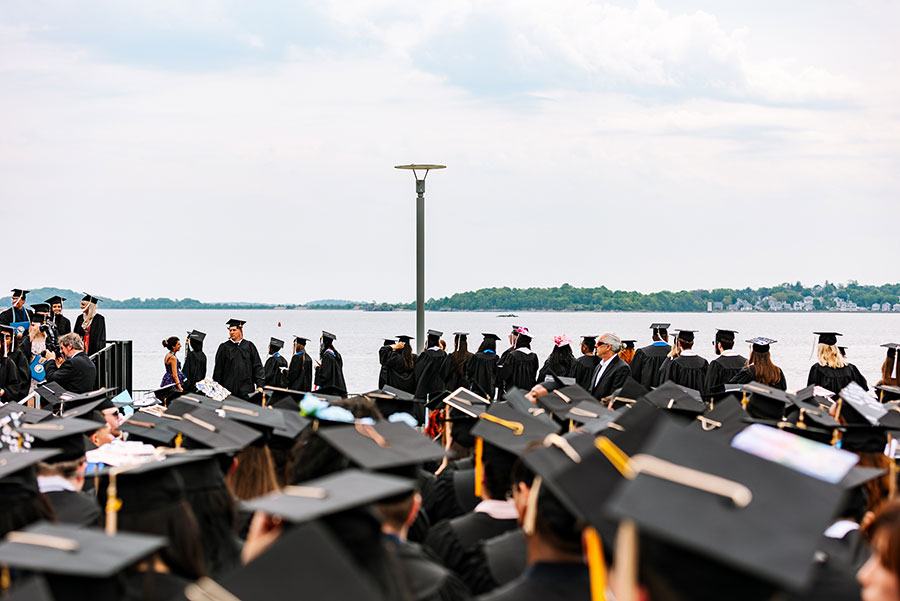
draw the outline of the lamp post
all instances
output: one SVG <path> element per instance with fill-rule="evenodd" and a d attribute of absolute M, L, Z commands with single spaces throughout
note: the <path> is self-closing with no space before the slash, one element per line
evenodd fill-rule
<path fill-rule="evenodd" d="M 445 165 L 427 164 L 411 164 L 394 166 L 398 169 L 411 170 L 415 176 L 417 197 L 416 206 L 416 278 L 417 282 L 416 305 L 416 330 L 417 352 L 421 353 L 424 347 L 425 339 L 424 311 L 425 295 L 425 180 L 429 171 L 433 169 L 444 169 Z M 419 178 L 417 171 L 424 171 L 423 177 Z"/>

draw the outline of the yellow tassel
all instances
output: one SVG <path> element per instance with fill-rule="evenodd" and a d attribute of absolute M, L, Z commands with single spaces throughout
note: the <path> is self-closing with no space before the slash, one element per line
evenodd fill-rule
<path fill-rule="evenodd" d="M 482 495 L 482 481 L 484 476 L 483 455 L 483 438 L 476 438 L 475 445 L 475 493 L 474 491 L 475 496 L 480 498 Z"/>
<path fill-rule="evenodd" d="M 542 476 L 535 476 L 527 498 L 526 509 L 523 519 L 522 531 L 529 536 L 534 534 L 537 514 L 537 504 L 542 483 Z"/>
<path fill-rule="evenodd" d="M 743 408 L 747 408 L 746 407 L 749 401 L 746 391 L 743 391 L 742 395 L 742 399 L 741 403 Z"/>
<path fill-rule="evenodd" d="M 182 447 L 183 441 L 183 437 L 182 433 L 179 432 L 176 436 L 174 442 L 176 450 L 177 449 L 181 449 Z"/>
<path fill-rule="evenodd" d="M 607 576 L 606 568 L 600 536 L 594 527 L 586 527 L 583 533 L 583 539 L 586 552 L 590 576 L 591 597 L 592 601 L 606 601 Z"/>

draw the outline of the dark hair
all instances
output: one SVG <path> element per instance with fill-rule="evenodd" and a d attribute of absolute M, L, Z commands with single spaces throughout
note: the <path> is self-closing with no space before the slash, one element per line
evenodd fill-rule
<path fill-rule="evenodd" d="M 491 337 L 485 337 L 477 349 L 477 352 L 483 352 L 487 350 L 496 351 L 496 340 Z"/>
<path fill-rule="evenodd" d="M 190 338 L 189 340 L 190 348 L 194 351 L 202 351 L 203 347 L 203 341 L 195 338 Z"/>
<path fill-rule="evenodd" d="M 679 338 L 677 339 L 682 349 L 687 350 L 692 349 L 694 342 L 693 340 L 689 341 Z"/>
<path fill-rule="evenodd" d="M 412 348 L 409 342 L 406 342 L 400 351 L 400 356 L 402 360 L 405 367 L 409 370 L 414 370 L 414 362 L 413 357 Z"/>
<path fill-rule="evenodd" d="M 653 331 L 652 338 L 655 341 L 668 341 L 668 332 L 666 328 L 660 328 Z"/>
<path fill-rule="evenodd" d="M 186 493 L 187 500 L 193 511 L 200 531 L 205 554 L 207 574 L 221 574 L 240 565 L 240 548 L 235 533 L 237 513 L 234 499 L 226 487 L 222 486 L 218 488 Z"/>
<path fill-rule="evenodd" d="M 897 359 L 895 349 L 889 347 L 885 360 L 882 365 L 882 378 L 876 385 L 885 385 L 900 386 L 900 377 L 895 377 L 895 368 Z"/>
<path fill-rule="evenodd" d="M 760 383 L 769 386 L 776 386 L 781 380 L 781 369 L 771 361 L 770 352 L 759 352 L 752 349 L 748 361 L 748 366 L 753 366 L 754 370 L 754 379 Z"/>
<path fill-rule="evenodd" d="M 485 441 L 483 447 L 484 489 L 490 499 L 504 500 L 511 489 L 510 474 L 517 457 Z"/>
<path fill-rule="evenodd" d="M 551 371 L 558 376 L 566 376 L 575 362 L 574 355 L 570 345 L 567 344 L 560 347 L 555 345 L 545 362 L 541 371 L 548 374 Z"/>
<path fill-rule="evenodd" d="M 159 551 L 160 558 L 172 572 L 190 580 L 195 580 L 206 574 L 203 558 L 204 554 L 201 533 L 195 516 L 188 502 L 182 499 L 175 503 L 152 510 L 132 513 L 119 512 L 117 516 L 118 525 L 121 530 L 162 536 L 168 539 L 168 544 Z"/>
<path fill-rule="evenodd" d="M 174 349 L 179 340 L 178 336 L 173 336 L 162 340 L 162 346 L 167 349 L 171 352 L 174 352 L 173 348 Z"/>
<path fill-rule="evenodd" d="M 426 341 L 426 348 L 430 348 L 434 346 L 439 346 L 440 337 L 436 335 L 428 334 Z"/>
<path fill-rule="evenodd" d="M 466 362 L 470 355 L 468 351 L 466 336 L 456 336 L 455 343 L 455 349 L 451 356 L 453 359 L 453 366 L 456 373 L 462 375 Z"/>
<path fill-rule="evenodd" d="M 723 350 L 729 350 L 733 349 L 735 342 L 733 338 L 729 339 L 723 339 L 721 338 L 716 341 L 721 346 Z"/>
<path fill-rule="evenodd" d="M 19 502 L 10 503 L 4 502 L 4 507 L 0 515 L 0 537 L 4 537 L 11 531 L 17 530 L 36 522 L 43 521 L 56 522 L 55 513 L 46 496 L 39 493 L 28 499 L 23 499 Z"/>
<path fill-rule="evenodd" d="M 268 349 L 269 353 L 269 355 L 273 355 L 277 353 L 279 350 L 279 349 L 272 345 L 269 345 Z"/>
<path fill-rule="evenodd" d="M 514 347 L 516 349 L 524 347 L 530 349 L 530 345 L 532 340 L 530 336 L 526 335 L 517 335 Z"/>
<path fill-rule="evenodd" d="M 865 529 L 864 533 L 869 542 L 873 547 L 873 552 L 878 553 L 877 547 L 874 547 L 874 538 L 883 531 L 887 537 L 884 553 L 880 553 L 880 560 L 883 566 L 889 570 L 896 576 L 900 576 L 900 501 L 893 501 L 881 508 L 874 519 Z"/>

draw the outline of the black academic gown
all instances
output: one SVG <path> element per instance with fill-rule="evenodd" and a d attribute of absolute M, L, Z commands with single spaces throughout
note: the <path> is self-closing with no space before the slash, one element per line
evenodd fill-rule
<path fill-rule="evenodd" d="M 477 598 L 481 601 L 589 601 L 591 597 L 589 569 L 585 563 L 557 562 L 551 563 L 539 562 L 530 566 L 520 578 L 486 595 Z"/>
<path fill-rule="evenodd" d="M 88 342 L 88 346 L 85 350 L 89 356 L 98 352 L 104 348 L 107 342 L 105 320 L 104 316 L 98 313 L 94 317 L 91 323 L 90 330 L 90 336 Z M 85 333 L 83 326 L 84 318 L 84 314 L 79 314 L 74 325 L 73 331 L 78 334 L 84 339 Z"/>
<path fill-rule="evenodd" d="M 811 366 L 809 373 L 807 385 L 818 385 L 834 393 L 838 393 L 850 383 L 855 382 L 860 385 L 863 389 L 868 390 L 867 382 L 855 366 L 848 364 L 842 368 L 834 368 L 820 365 L 816 363 Z"/>
<path fill-rule="evenodd" d="M 539 367 L 539 360 L 536 354 L 530 349 L 524 347 L 516 349 L 507 355 L 505 360 L 498 365 L 498 375 L 504 390 L 509 390 L 513 387 L 528 391 L 536 384 Z"/>
<path fill-rule="evenodd" d="M 419 354 L 416 360 L 414 371 L 416 384 L 415 393 L 416 398 L 424 400 L 430 396 L 438 394 L 446 389 L 441 372 L 447 353 L 436 347 L 432 347 Z"/>
<path fill-rule="evenodd" d="M 491 351 L 476 352 L 466 364 L 466 376 L 470 384 L 471 390 L 477 394 L 486 397 L 490 400 L 494 398 L 498 377 L 498 357 L 496 353 Z"/>
<path fill-rule="evenodd" d="M 132 571 L 126 575 L 124 583 L 124 593 L 121 601 L 166 601 L 182 596 L 184 589 L 191 582 L 183 577 L 173 573 L 162 573 L 147 571 Z"/>
<path fill-rule="evenodd" d="M 725 384 L 730 382 L 746 365 L 747 359 L 739 355 L 732 356 L 720 356 L 710 362 L 707 374 L 706 385 L 706 394 L 717 394 L 725 391 Z"/>
<path fill-rule="evenodd" d="M 0 390 L 4 391 L 0 398 L 0 402 L 5 403 L 18 401 L 25 396 L 21 394 L 23 389 L 22 383 L 25 382 L 24 390 L 27 390 L 30 385 L 30 378 L 26 382 L 21 376 L 19 370 L 16 365 L 14 358 L 10 357 L 0 358 Z"/>
<path fill-rule="evenodd" d="M 484 512 L 472 512 L 456 518 L 440 522 L 431 528 L 424 542 L 424 546 L 438 558 L 444 566 L 455 572 L 466 582 L 466 571 L 473 568 L 471 559 L 477 550 L 477 546 L 483 541 L 499 535 L 518 527 L 517 519 L 496 519 Z"/>
<path fill-rule="evenodd" d="M 444 361 L 441 374 L 444 381 L 446 390 L 453 391 L 460 387 L 469 388 L 470 384 L 466 376 L 466 370 L 468 363 L 473 357 L 473 353 L 467 353 L 460 371 L 457 370 L 455 358 L 453 354 L 448 354 Z"/>
<path fill-rule="evenodd" d="M 541 367 L 537 377 L 537 382 L 543 382 L 550 378 L 552 379 L 551 372 L 560 377 L 565 376 L 573 370 L 575 363 L 574 357 L 570 363 L 560 364 L 558 363 L 554 365 L 550 363 L 550 359 L 549 356 Z"/>
<path fill-rule="evenodd" d="M 705 388 L 709 365 L 705 358 L 692 354 L 675 357 L 670 361 L 665 363 L 661 369 L 660 382 L 672 381 L 679 385 L 696 390 L 703 394 L 707 394 Z"/>
<path fill-rule="evenodd" d="M 286 372 L 281 369 L 287 369 L 288 365 L 287 360 L 280 356 L 280 354 L 276 353 L 268 358 L 264 366 L 264 385 L 284 388 L 287 380 Z"/>
<path fill-rule="evenodd" d="M 632 377 L 648 389 L 654 388 L 661 384 L 660 376 L 661 374 L 660 370 L 672 347 L 667 344 L 653 344 L 636 350 L 631 362 L 630 367 L 632 373 Z"/>
<path fill-rule="evenodd" d="M 312 390 L 313 361 L 306 351 L 302 351 L 294 354 L 290 363 L 287 376 L 287 388 L 300 391 L 307 392 Z"/>
<path fill-rule="evenodd" d="M 55 325 L 59 336 L 72 332 L 72 326 L 70 320 L 61 313 L 59 314 L 54 314 L 53 319 Z"/>
<path fill-rule="evenodd" d="M 82 526 L 101 527 L 103 522 L 101 509 L 95 497 L 86 493 L 66 490 L 60 490 L 43 493 L 53 508 L 57 522 Z"/>
<path fill-rule="evenodd" d="M 347 393 L 346 385 L 343 373 L 343 362 L 340 353 L 333 349 L 328 349 L 321 355 L 321 365 L 316 369 L 315 380 L 316 388 L 332 387 L 336 388 Z"/>
<path fill-rule="evenodd" d="M 479 544 L 471 559 L 475 569 L 466 569 L 466 582 L 473 595 L 480 595 L 485 594 L 520 577 L 527 567 L 527 547 L 526 536 L 520 528 L 516 528 Z"/>
<path fill-rule="evenodd" d="M 596 367 L 600 360 L 596 355 L 582 355 L 576 359 L 569 372 L 566 376 L 575 378 L 576 384 L 588 391 L 592 384 L 591 377 Z"/>
<path fill-rule="evenodd" d="M 415 361 L 415 354 L 412 368 L 408 367 L 404 362 L 400 352 L 394 350 L 389 346 L 385 346 L 380 352 L 380 356 L 383 360 L 382 365 L 384 376 L 384 383 L 380 388 L 384 385 L 388 385 L 411 394 L 415 394 L 416 390 Z M 390 351 L 386 353 L 382 353 L 386 347 Z"/>
<path fill-rule="evenodd" d="M 246 399 L 256 388 L 264 385 L 265 376 L 259 353 L 253 343 L 248 340 L 244 339 L 238 343 L 228 340 L 219 345 L 216 355 L 213 375 L 213 379 L 239 398 Z"/>
<path fill-rule="evenodd" d="M 469 599 L 470 595 L 466 585 L 452 572 L 428 557 L 423 549 L 415 543 L 395 541 L 395 555 L 399 562 L 402 573 L 402 578 L 415 601 L 460 601 Z"/>
<path fill-rule="evenodd" d="M 206 378 L 207 366 L 207 358 L 205 354 L 202 350 L 194 350 L 188 347 L 186 351 L 184 364 L 182 371 L 185 377 L 185 384 L 183 387 L 186 392 L 191 392 L 196 390 L 196 383 Z"/>
<path fill-rule="evenodd" d="M 28 322 L 30 327 L 30 321 L 32 313 L 30 310 L 24 308 L 20 309 L 15 309 L 11 307 L 0 313 L 0 324 L 4 325 L 8 325 L 19 322 Z M 17 339 L 15 343 L 16 348 L 22 349 L 23 352 L 30 365 L 32 357 L 31 351 L 30 330 L 26 327 L 21 339 Z"/>
<path fill-rule="evenodd" d="M 750 365 L 741 369 L 728 383 L 733 384 L 745 384 L 759 380 L 756 379 L 755 367 L 754 365 Z M 786 379 L 782 370 L 779 367 L 780 380 L 776 383 L 768 385 L 781 390 L 787 390 L 787 386 Z"/>

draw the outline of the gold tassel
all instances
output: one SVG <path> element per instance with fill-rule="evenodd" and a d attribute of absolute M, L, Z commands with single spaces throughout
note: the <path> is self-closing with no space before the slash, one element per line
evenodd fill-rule
<path fill-rule="evenodd" d="M 537 504 L 542 482 L 541 476 L 537 475 L 534 479 L 528 495 L 522 529 L 525 534 L 530 536 L 534 534 L 537 514 Z"/>
<path fill-rule="evenodd" d="M 583 532 L 583 543 L 586 549 L 586 553 L 590 576 L 591 601 L 606 601 L 607 576 L 605 563 L 601 541 L 599 534 L 594 527 L 588 526 Z"/>
<path fill-rule="evenodd" d="M 183 441 L 183 437 L 182 433 L 179 432 L 176 436 L 174 442 L 176 450 L 177 449 L 181 449 L 182 447 Z"/>
<path fill-rule="evenodd" d="M 638 567 L 638 533 L 636 525 L 632 520 L 624 519 L 619 526 L 616 539 L 615 552 L 615 573 L 617 601 L 638 601 L 638 585 L 637 581 Z"/>
<path fill-rule="evenodd" d="M 107 535 L 115 535 L 117 531 L 117 513 L 122 505 L 122 501 L 117 496 L 116 476 L 117 472 L 114 470 L 110 472 L 109 480 L 109 484 L 107 488 L 107 499 L 105 509 L 106 514 L 105 531 Z"/>
<path fill-rule="evenodd" d="M 475 496 L 480 498 L 482 495 L 482 480 L 484 476 L 483 455 L 483 438 L 476 438 L 475 445 L 475 490 L 474 492 Z"/>
<path fill-rule="evenodd" d="M 11 587 L 11 575 L 8 566 L 4 565 L 0 569 L 0 590 L 4 595 L 8 592 Z"/>

